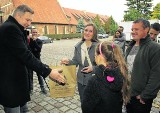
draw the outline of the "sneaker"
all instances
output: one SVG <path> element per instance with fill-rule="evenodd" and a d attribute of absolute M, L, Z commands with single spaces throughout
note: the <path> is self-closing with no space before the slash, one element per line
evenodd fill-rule
<path fill-rule="evenodd" d="M 47 90 L 46 92 L 45 88 L 41 88 L 41 92 L 44 94 L 47 94 Z"/>
<path fill-rule="evenodd" d="M 25 104 L 22 108 L 21 106 L 21 111 L 24 113 L 30 112 L 29 111 L 27 104 Z"/>

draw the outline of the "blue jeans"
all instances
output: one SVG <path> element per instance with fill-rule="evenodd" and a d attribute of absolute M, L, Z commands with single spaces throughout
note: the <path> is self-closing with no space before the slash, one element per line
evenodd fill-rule
<path fill-rule="evenodd" d="M 28 110 L 27 104 L 23 105 L 25 106 L 20 107 L 20 106 L 12 108 L 3 106 L 4 108 L 5 113 L 26 113 Z"/>

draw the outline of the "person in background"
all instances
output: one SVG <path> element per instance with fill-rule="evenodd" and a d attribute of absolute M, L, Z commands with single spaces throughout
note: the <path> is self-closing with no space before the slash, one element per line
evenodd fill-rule
<path fill-rule="evenodd" d="M 160 32 L 160 24 L 158 23 L 153 23 L 155 24 L 151 24 L 151 27 L 149 32 L 151 40 L 155 41 L 156 42 L 157 41 L 157 37 Z"/>
<path fill-rule="evenodd" d="M 123 52 L 124 55 L 125 52 L 125 44 L 126 40 L 122 34 L 123 33 L 119 30 L 117 30 L 114 35 L 113 37 L 113 41 L 117 44 L 119 45 Z"/>
<path fill-rule="evenodd" d="M 42 41 L 39 39 L 38 38 L 39 34 L 38 36 L 38 30 L 35 28 L 31 29 L 31 31 L 32 37 L 30 37 L 30 41 L 29 45 L 31 50 L 33 54 L 37 59 L 42 60 L 40 59 L 42 46 L 43 45 Z M 40 85 L 41 91 L 43 94 L 47 94 L 47 92 L 44 86 L 44 80 L 42 76 L 38 73 L 37 72 L 38 80 Z M 30 80 L 30 84 L 31 88 L 30 86 L 31 90 L 30 88 L 31 95 L 33 91 L 33 72 L 31 69 Z"/>
<path fill-rule="evenodd" d="M 123 26 L 119 26 L 118 29 L 120 31 L 121 31 L 122 38 L 126 40 L 126 34 L 124 32 L 123 34 L 124 28 Z"/>
<path fill-rule="evenodd" d="M 120 47 L 112 42 L 108 42 L 106 41 L 101 43 L 97 46 L 95 53 L 95 59 L 97 66 L 95 69 L 95 76 L 94 76 L 90 79 L 89 79 L 88 83 L 85 88 L 84 91 L 82 103 L 82 112 L 85 113 L 122 113 L 122 106 L 124 101 L 125 105 L 130 100 L 129 83 L 127 71 L 127 64 L 126 64 L 121 50 Z"/>
<path fill-rule="evenodd" d="M 0 58 L 0 74 L 1 72 L 0 81 L 0 103 L 4 108 L 5 113 L 25 113 L 22 108 L 25 106 L 28 101 L 30 101 L 29 87 L 29 83 L 28 72 L 27 68 L 31 69 L 41 74 L 44 78 L 48 76 L 53 80 L 56 80 L 60 82 L 65 83 L 65 78 L 58 72 L 59 71 L 54 69 L 50 69 L 48 65 L 44 64 L 34 56 L 31 52 L 28 47 L 27 34 L 25 29 L 30 25 L 33 19 L 34 13 L 34 12 L 29 6 L 25 5 L 20 5 L 14 10 L 13 15 L 8 17 L 8 19 L 1 25 L 0 30 L 0 53 L 1 51 Z"/>
<path fill-rule="evenodd" d="M 156 98 L 158 92 L 160 88 L 160 59 L 159 61 L 160 55 L 160 45 L 157 43 L 151 40 L 149 33 L 150 28 L 150 24 L 148 20 L 142 19 L 138 19 L 133 22 L 131 36 L 132 34 L 133 39 L 128 47 L 126 51 L 126 59 L 128 67 L 128 72 L 131 78 L 131 98 L 130 103 L 128 103 L 126 107 L 127 109 L 127 113 L 150 113 L 150 112 L 152 105 L 153 99 Z"/>
<path fill-rule="evenodd" d="M 97 32 L 96 27 L 92 24 L 87 24 L 84 28 L 82 40 L 75 46 L 74 55 L 72 59 L 71 60 L 66 58 L 64 58 L 61 60 L 61 64 L 70 65 L 74 65 L 79 66 L 79 68 L 77 73 L 78 89 L 80 97 L 81 102 L 82 101 L 84 89 L 85 88 L 89 78 L 94 74 L 95 58 L 95 48 L 99 41 L 97 38 Z"/>

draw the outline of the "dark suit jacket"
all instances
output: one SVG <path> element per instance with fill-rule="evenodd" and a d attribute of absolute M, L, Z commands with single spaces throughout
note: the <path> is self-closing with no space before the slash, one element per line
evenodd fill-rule
<path fill-rule="evenodd" d="M 48 76 L 51 71 L 51 69 L 46 65 L 42 63 L 36 58 L 34 56 L 31 52 L 32 51 L 28 50 L 27 43 L 24 31 L 24 27 L 19 24 L 12 16 L 9 16 L 8 20 L 5 21 L 0 27 L 0 104 L 1 104 L 7 107 L 15 107 L 24 104 L 30 100 L 29 90 L 28 85 L 29 87 L 27 67 L 39 73 L 44 77 Z"/>
<path fill-rule="evenodd" d="M 40 59 L 40 55 L 42 47 L 43 44 L 41 40 L 37 38 L 36 40 L 33 40 L 31 37 L 29 45 L 32 52 L 36 58 Z"/>

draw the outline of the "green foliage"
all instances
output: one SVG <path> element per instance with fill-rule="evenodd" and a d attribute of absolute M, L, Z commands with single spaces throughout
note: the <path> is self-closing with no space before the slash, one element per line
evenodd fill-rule
<path fill-rule="evenodd" d="M 106 21 L 104 28 L 105 26 L 105 30 L 107 34 L 109 34 L 113 35 L 118 28 L 118 25 L 114 20 L 112 16 L 110 17 L 109 18 L 107 22 Z"/>
<path fill-rule="evenodd" d="M 126 0 L 127 2 L 127 4 L 124 4 L 128 6 L 128 10 L 124 12 L 126 13 L 124 16 L 124 21 L 132 21 L 138 18 L 141 18 L 150 19 L 151 15 L 151 11 L 150 10 L 152 6 L 152 3 L 150 3 L 154 0 Z"/>
<path fill-rule="evenodd" d="M 98 34 L 104 34 L 105 32 L 105 30 L 104 29 L 101 21 L 99 15 L 95 15 L 97 16 L 93 19 L 94 26 L 95 25 L 98 32 Z"/>
<path fill-rule="evenodd" d="M 84 26 L 84 19 L 82 18 L 81 17 L 78 21 L 77 29 L 77 33 L 81 33 L 84 28 L 85 24 Z"/>
<path fill-rule="evenodd" d="M 105 34 L 106 33 L 103 27 L 101 26 L 98 31 L 98 34 Z"/>
<path fill-rule="evenodd" d="M 139 10 L 134 9 L 130 9 L 127 14 L 124 15 L 124 21 L 133 21 L 139 18 L 143 18 L 143 15 L 139 12 L 137 11 Z"/>
<path fill-rule="evenodd" d="M 101 23 L 99 15 L 95 15 L 97 16 L 93 19 L 93 22 L 99 32 L 100 26 L 101 28 Z"/>
<path fill-rule="evenodd" d="M 159 19 L 160 21 L 160 3 L 158 3 L 153 9 L 152 15 L 151 19 Z"/>

